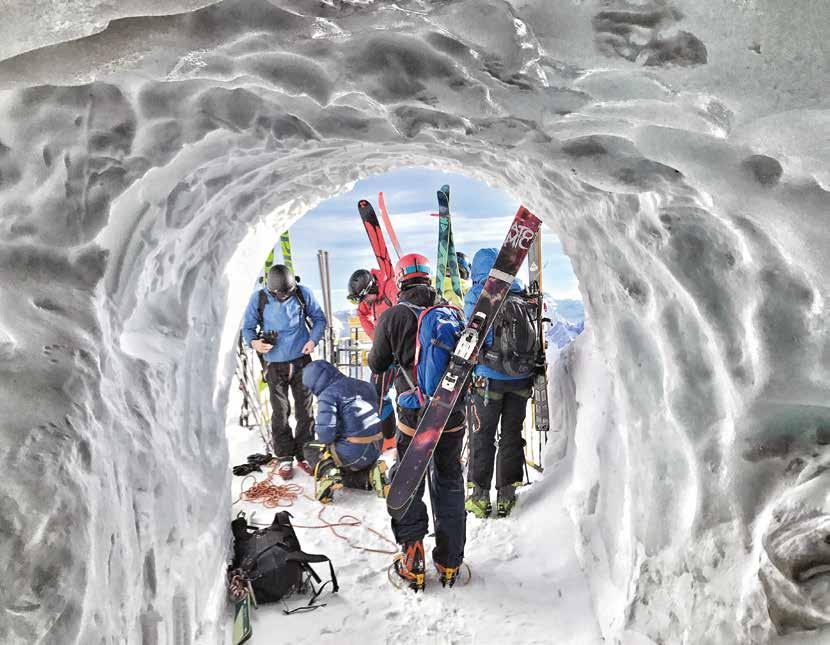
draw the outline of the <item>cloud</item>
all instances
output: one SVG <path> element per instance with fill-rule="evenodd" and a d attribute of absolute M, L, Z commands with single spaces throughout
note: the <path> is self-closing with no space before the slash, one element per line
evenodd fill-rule
<path fill-rule="evenodd" d="M 336 311 L 350 307 L 345 298 L 348 278 L 355 269 L 376 267 L 376 261 L 357 211 L 357 201 L 362 198 L 370 199 L 380 214 L 376 200 L 378 191 L 384 192 L 391 219 L 404 252 L 421 252 L 434 261 L 437 248 L 438 219 L 429 215 L 437 211 L 436 189 L 444 183 L 451 184 L 451 209 L 456 247 L 471 258 L 480 247 L 500 247 L 519 204 L 513 196 L 470 178 L 422 168 L 409 168 L 358 181 L 353 189 L 316 207 L 291 228 L 294 265 L 304 284 L 319 293 L 320 278 L 317 257 L 318 248 L 329 251 L 333 306 Z M 557 238 L 545 228 L 543 275 L 545 290 L 560 298 L 579 298 L 576 278 Z M 397 258 L 388 242 L 393 263 Z"/>

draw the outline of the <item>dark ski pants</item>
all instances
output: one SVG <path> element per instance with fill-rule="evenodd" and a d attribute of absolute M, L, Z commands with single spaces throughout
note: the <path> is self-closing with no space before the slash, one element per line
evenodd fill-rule
<path fill-rule="evenodd" d="M 272 411 L 271 419 L 273 448 L 276 458 L 281 461 L 288 461 L 294 459 L 303 460 L 303 445 L 314 437 L 313 400 L 312 393 L 302 385 L 303 368 L 312 360 L 307 355 L 292 362 L 277 362 L 268 364 L 266 373 Z M 289 422 L 291 407 L 289 399 L 289 388 L 293 397 L 296 423 L 296 429 L 293 435 Z"/>
<path fill-rule="evenodd" d="M 429 482 L 435 532 L 436 545 L 432 553 L 433 561 L 447 567 L 457 567 L 463 562 L 466 537 L 466 514 L 464 506 L 464 483 L 461 456 L 464 439 L 463 425 L 459 430 L 443 433 L 436 447 L 425 479 Z M 424 501 L 425 481 L 421 481 L 410 506 L 400 520 L 391 520 L 392 528 L 396 541 L 400 544 L 424 539 L 428 531 L 428 512 Z M 398 460 L 402 459 L 412 440 L 410 436 L 399 431 L 397 437 Z M 448 429 L 464 423 L 463 416 L 453 413 L 453 417 L 460 416 L 460 420 L 451 418 Z"/>
<path fill-rule="evenodd" d="M 485 397 L 477 390 L 473 395 L 473 401 L 478 419 L 478 428 L 472 433 L 470 461 L 468 475 L 468 479 L 486 491 L 491 489 L 495 461 L 496 489 L 522 481 L 525 457 L 522 430 L 526 415 L 528 400 L 527 392 L 500 392 L 491 394 L 485 406 Z M 501 427 L 498 436 L 498 457 L 496 461 L 496 438 L 500 423 Z"/>
<path fill-rule="evenodd" d="M 338 467 L 333 458 L 328 454 L 324 460 L 323 457 L 327 450 L 332 450 L 335 448 L 313 440 L 304 446 L 304 455 L 306 460 L 312 468 L 316 469 L 315 479 L 319 479 L 335 472 L 339 473 L 338 477 L 345 488 L 361 490 L 372 490 L 369 478 L 371 467 L 358 470 L 353 470 L 343 467 Z"/>

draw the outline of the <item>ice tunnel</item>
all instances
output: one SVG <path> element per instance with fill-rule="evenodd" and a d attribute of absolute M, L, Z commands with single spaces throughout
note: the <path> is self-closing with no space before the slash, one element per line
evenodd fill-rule
<path fill-rule="evenodd" d="M 830 638 L 830 338 L 826 302 L 830 294 L 830 48 L 830 7 L 820 0 L 565 0 L 248 0 L 112 3 L 95 0 L 4 2 L 0 43 L 0 437 L 2 441 L 0 640 L 5 643 L 219 643 L 227 621 L 223 578 L 230 512 L 228 456 L 222 433 L 234 338 L 247 286 L 228 282 L 226 268 L 248 264 L 252 276 L 278 230 L 359 178 L 416 163 L 463 173 L 514 192 L 558 234 L 573 263 L 593 329 L 591 373 L 577 374 L 567 435 L 567 503 L 600 629 L 607 643 L 798 643 Z"/>

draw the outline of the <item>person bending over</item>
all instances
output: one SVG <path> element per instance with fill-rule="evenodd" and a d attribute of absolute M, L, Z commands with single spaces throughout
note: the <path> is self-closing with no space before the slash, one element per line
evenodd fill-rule
<path fill-rule="evenodd" d="M 323 503 L 331 502 L 334 490 L 344 487 L 365 490 L 375 490 L 379 497 L 384 497 L 388 489 L 385 479 L 386 464 L 379 460 L 382 437 L 377 410 L 377 398 L 373 384 L 343 375 L 333 364 L 323 360 L 315 360 L 305 367 L 302 378 L 303 385 L 317 397 L 316 440 L 306 444 L 304 450 L 307 462 L 313 469 L 316 498 Z"/>
<path fill-rule="evenodd" d="M 303 470 L 311 471 L 303 454 L 303 446 L 313 435 L 312 395 L 302 383 L 303 369 L 311 360 L 310 354 L 322 337 L 327 323 L 325 315 L 308 288 L 297 284 L 293 272 L 284 265 L 276 264 L 271 267 L 264 287 L 254 292 L 245 310 L 242 331 L 244 341 L 263 357 L 265 379 L 268 385 L 272 410 L 271 420 L 273 451 L 279 462 L 278 474 L 285 480 L 293 477 L 293 464 L 295 457 Z M 289 388 L 293 396 L 296 426 L 293 436 L 289 423 L 290 405 L 288 397 Z"/>
<path fill-rule="evenodd" d="M 467 510 L 480 518 L 489 517 L 492 511 L 490 492 L 495 462 L 495 482 L 497 490 L 497 510 L 500 517 L 508 516 L 516 503 L 516 489 L 522 482 L 524 459 L 524 443 L 522 432 L 529 398 L 532 392 L 533 366 L 538 354 L 538 337 L 533 328 L 533 315 L 529 310 L 521 281 L 517 277 L 511 286 L 507 299 L 486 338 L 474 371 L 473 390 L 472 396 L 479 427 L 472 432 L 468 477 L 470 492 L 465 504 Z M 475 254 L 472 265 L 473 286 L 465 298 L 465 312 L 469 317 L 499 253 L 496 248 L 483 248 Z M 496 460 L 496 439 L 498 433 L 498 456 Z"/>
<path fill-rule="evenodd" d="M 385 373 L 393 364 L 399 366 L 395 384 L 398 395 L 398 419 L 397 450 L 398 460 L 403 458 L 418 425 L 421 408 L 401 407 L 402 395 L 412 388 L 406 377 L 412 375 L 415 358 L 419 311 L 436 304 L 437 294 L 431 285 L 429 261 L 421 254 L 407 254 L 398 261 L 394 272 L 400 288 L 399 303 L 383 313 L 378 321 L 373 345 L 368 357 L 368 365 L 375 374 Z M 435 449 L 429 478 L 430 498 L 434 511 L 436 546 L 431 554 L 443 584 L 453 584 L 463 561 L 466 536 L 463 471 L 460 460 L 464 436 L 464 420 L 463 401 L 452 411 L 445 429 Z M 396 540 L 403 548 L 394 563 L 396 573 L 415 590 L 424 589 L 425 559 L 423 540 L 428 530 L 428 512 L 423 500 L 425 485 L 422 481 L 409 508 L 399 520 L 392 519 L 392 527 Z"/>

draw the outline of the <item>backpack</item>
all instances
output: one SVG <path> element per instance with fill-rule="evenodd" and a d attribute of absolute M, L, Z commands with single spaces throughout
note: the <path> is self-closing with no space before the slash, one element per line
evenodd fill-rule
<path fill-rule="evenodd" d="M 297 285 L 293 293 L 296 297 L 300 305 L 302 319 L 303 319 L 310 332 L 313 326 L 309 320 L 307 312 L 307 306 L 304 294 L 303 295 L 299 285 Z M 258 310 L 260 329 L 264 323 L 264 312 L 265 308 L 268 303 L 268 297 L 264 289 L 260 289 L 258 297 Z"/>
<path fill-rule="evenodd" d="M 290 520 L 290 512 L 277 512 L 271 526 L 261 528 L 249 526 L 243 512 L 231 524 L 234 541 L 234 558 L 229 570 L 229 577 L 237 576 L 250 585 L 257 604 L 278 601 L 296 591 L 303 591 L 310 577 L 319 584 L 321 580 L 309 563 L 329 562 L 332 590 L 336 593 L 339 589 L 333 565 L 327 556 L 303 553 Z M 324 605 L 312 606 L 327 582 L 317 590 L 312 586 L 313 596 L 307 605 L 284 613 L 314 609 Z"/>
<path fill-rule="evenodd" d="M 533 373 L 541 350 L 541 340 L 535 324 L 538 304 L 535 300 L 530 300 L 524 292 L 520 294 L 511 292 L 507 297 L 501 310 L 493 326 L 493 343 L 481 352 L 479 359 L 480 364 L 509 376 L 519 376 Z"/>
<path fill-rule="evenodd" d="M 407 303 L 400 303 L 407 306 L 418 319 L 416 338 L 416 351 L 411 376 L 404 371 L 404 375 L 412 389 L 399 395 L 398 402 L 401 407 L 414 409 L 422 407 L 428 398 L 433 395 L 448 364 L 452 353 L 465 327 L 463 314 L 459 308 L 452 305 L 444 304 L 423 308 Z"/>

